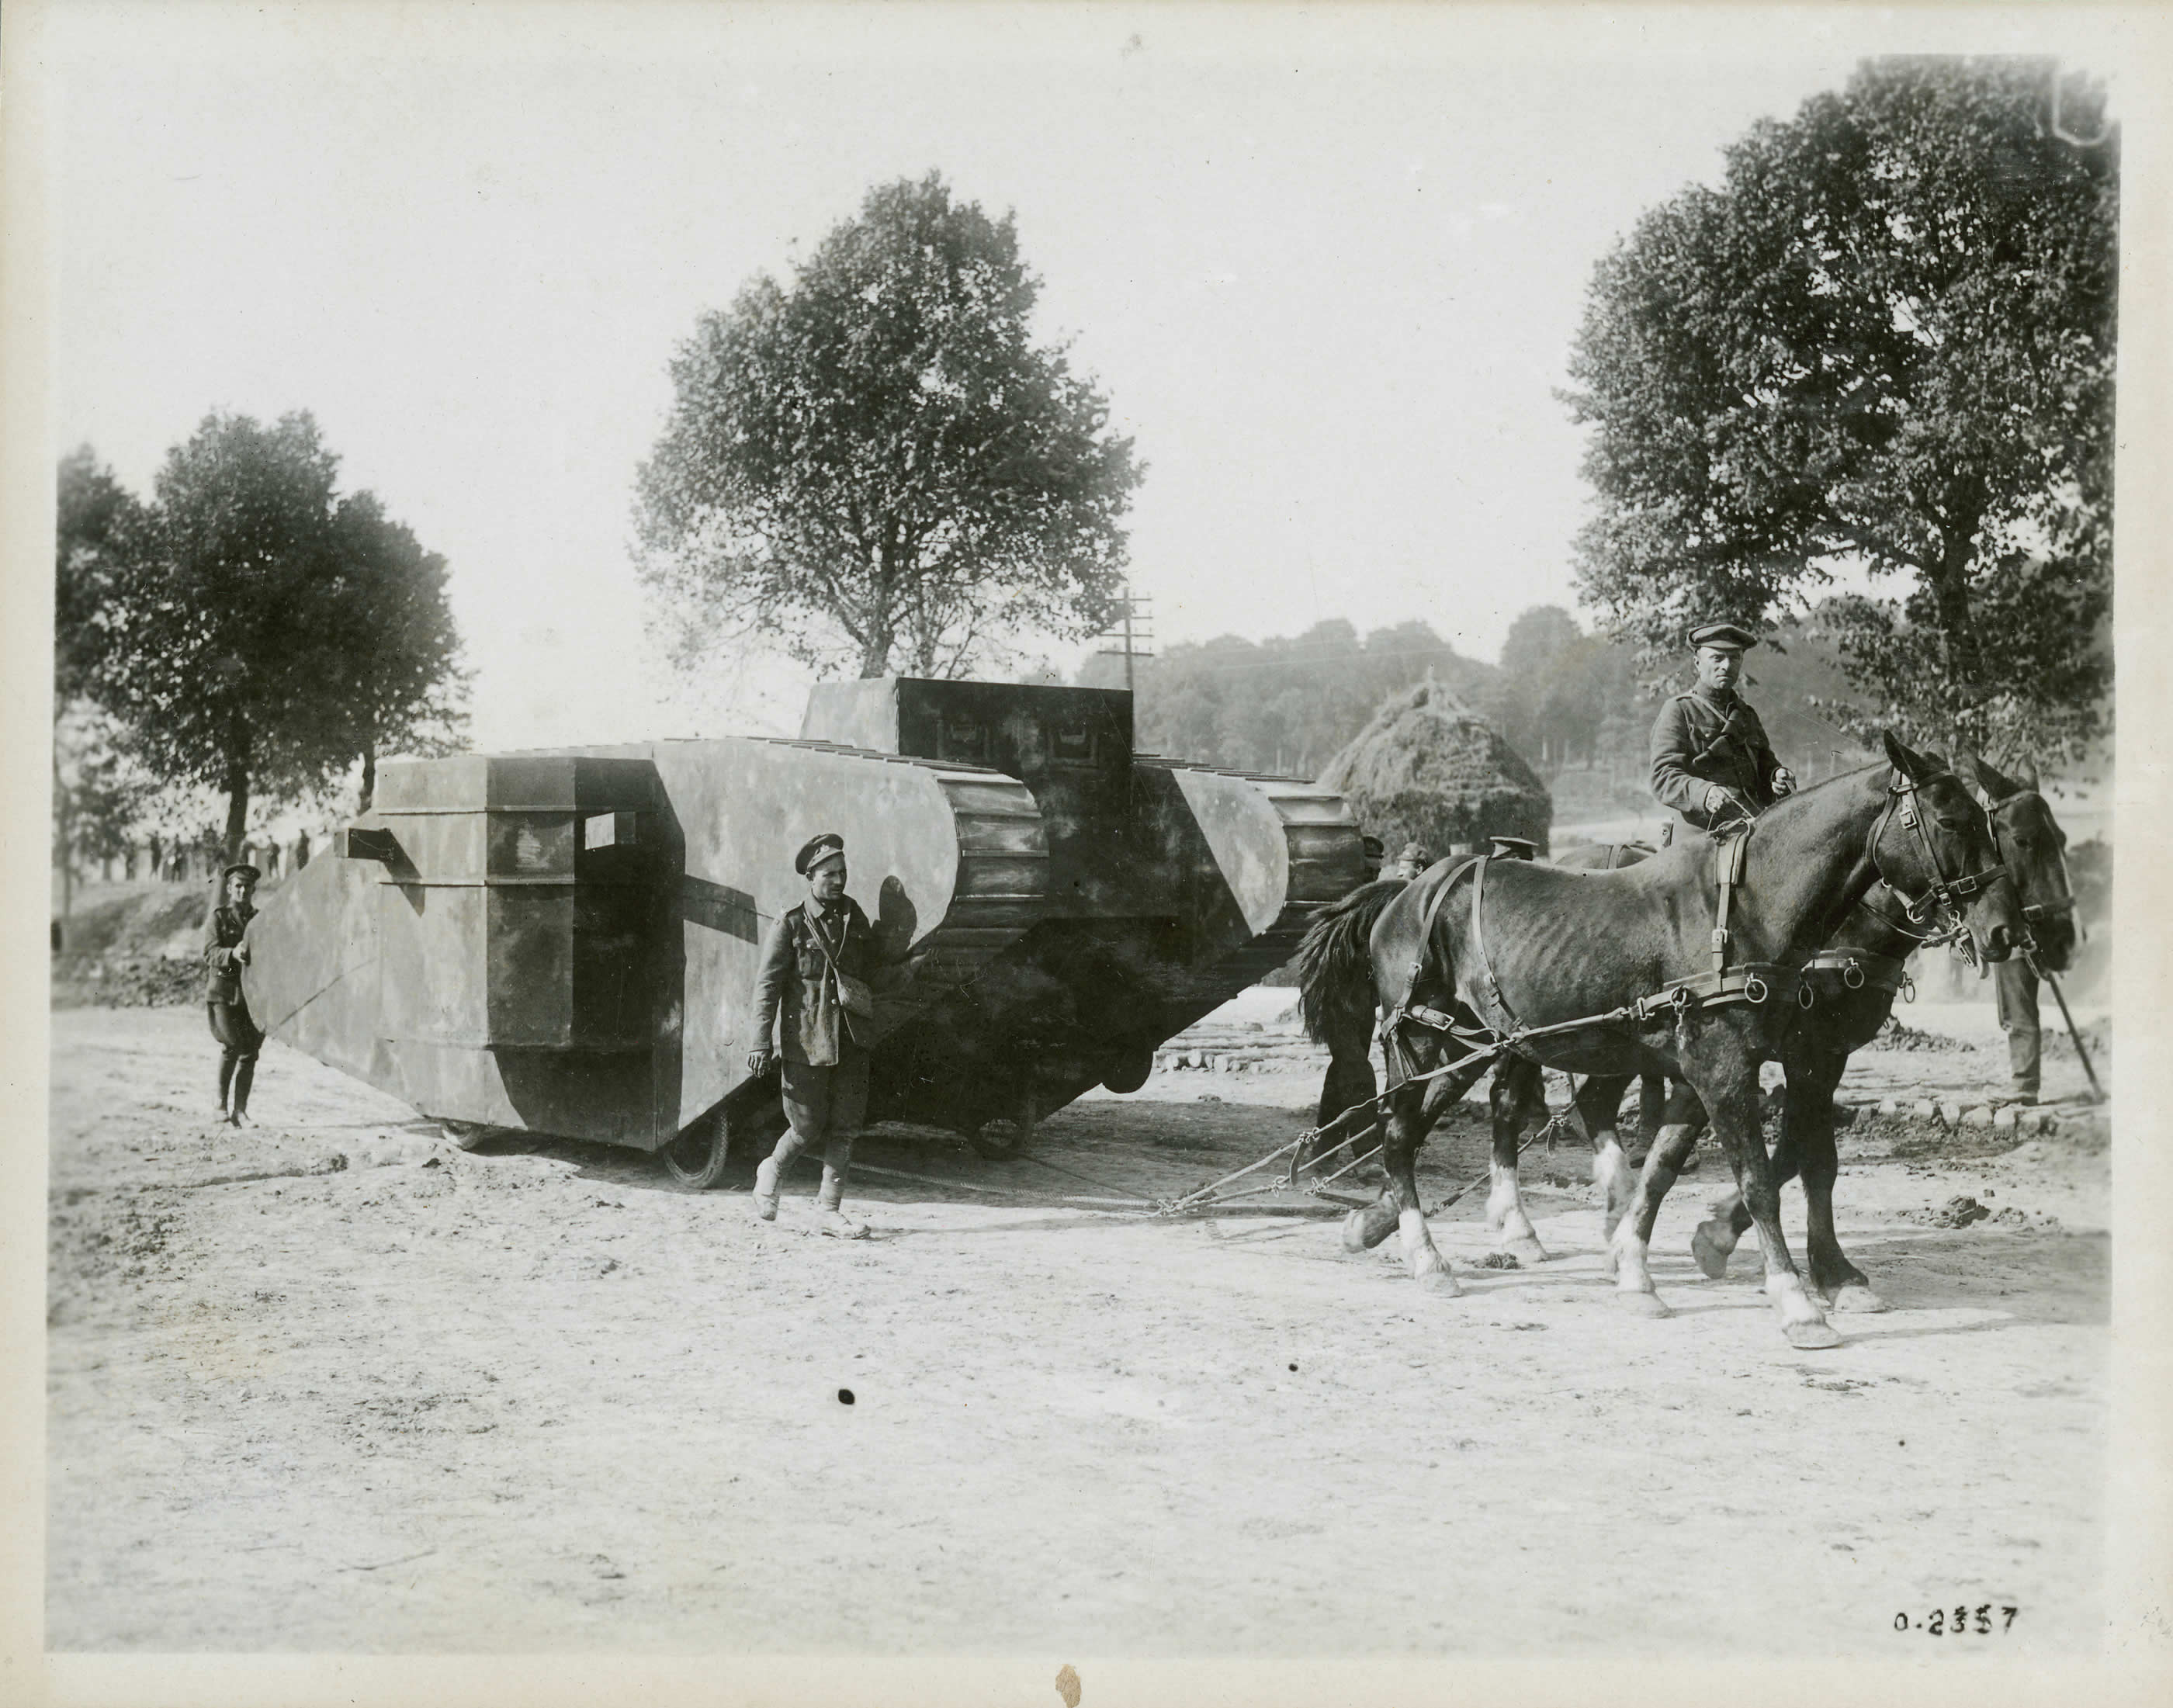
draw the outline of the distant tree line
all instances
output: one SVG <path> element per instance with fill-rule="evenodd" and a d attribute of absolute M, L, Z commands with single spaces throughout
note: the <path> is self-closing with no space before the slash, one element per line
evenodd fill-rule
<path fill-rule="evenodd" d="M 1643 793 L 1651 729 L 1662 697 L 1690 686 L 1688 647 L 1680 638 L 1658 669 L 1641 665 L 1638 648 L 1587 630 L 1561 606 L 1531 606 L 1512 621 L 1496 663 L 1467 657 L 1421 621 L 1373 631 L 1362 638 L 1347 621 L 1327 621 L 1297 636 L 1254 642 L 1231 635 L 1135 660 L 1135 737 L 1141 749 L 1237 769 L 1315 778 L 1389 698 L 1431 676 L 1486 720 L 1536 772 L 1550 779 L 1566 768 L 1604 768 L 1620 788 Z M 1807 780 L 1870 762 L 1873 756 L 1841 723 L 1850 687 L 1836 640 L 1815 610 L 1808 619 L 1783 622 L 1748 661 L 1747 687 L 1778 748 Z M 1123 659 L 1105 654 L 1088 660 L 1076 677 L 1082 686 L 1121 686 Z"/>
<path fill-rule="evenodd" d="M 1583 631 L 1561 606 L 1528 610 L 1512 624 L 1498 665 L 1465 656 L 1421 621 L 1378 629 L 1363 637 L 1341 618 L 1319 623 L 1299 636 L 1253 642 L 1232 636 L 1178 646 L 1135 663 L 1135 735 L 1142 749 L 1240 769 L 1310 777 L 1317 775 L 1392 696 L 1431 677 L 1492 724 L 1522 757 L 1544 771 L 1596 761 L 1610 718 L 1635 719 L 1637 688 L 1629 654 Z M 1122 685 L 1123 659 L 1098 655 L 1081 669 L 1077 681 L 1091 687 Z"/>
<path fill-rule="evenodd" d="M 208 787 L 227 798 L 220 844 L 233 860 L 247 835 L 251 804 L 309 797 L 360 766 L 362 804 L 372 796 L 377 758 L 391 751 L 447 752 L 463 740 L 466 681 L 446 590 L 446 566 L 370 493 L 337 491 L 337 462 L 308 413 L 294 413 L 267 427 L 245 416 L 213 414 L 167 455 L 148 498 L 130 493 L 87 445 L 67 455 L 58 466 L 55 655 L 56 856 L 65 874 L 75 860 L 111 858 L 155 815 L 156 800 Z"/>

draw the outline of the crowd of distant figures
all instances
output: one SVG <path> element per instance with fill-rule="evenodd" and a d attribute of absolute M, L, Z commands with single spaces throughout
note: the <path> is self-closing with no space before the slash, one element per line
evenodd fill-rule
<path fill-rule="evenodd" d="M 163 839 L 154 836 L 117 854 L 94 862 L 96 877 L 105 882 L 155 879 L 170 882 L 210 881 L 228 865 L 222 847 L 216 841 L 194 842 Z M 304 830 L 284 840 L 260 838 L 244 840 L 239 859 L 256 868 L 266 879 L 277 879 L 305 866 L 323 838 Z"/>

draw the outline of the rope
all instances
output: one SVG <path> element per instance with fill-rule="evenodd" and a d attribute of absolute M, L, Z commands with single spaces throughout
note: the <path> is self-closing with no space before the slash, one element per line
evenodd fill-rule
<path fill-rule="evenodd" d="M 1066 1167 L 1022 1150 L 1015 1159 L 1034 1163 L 1043 1167 L 1067 1176 L 1149 1206 L 1158 1206 L 1165 1201 Z"/>

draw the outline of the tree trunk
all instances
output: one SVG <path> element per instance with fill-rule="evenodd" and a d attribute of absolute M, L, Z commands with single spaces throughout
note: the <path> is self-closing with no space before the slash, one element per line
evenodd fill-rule
<path fill-rule="evenodd" d="M 885 629 L 871 634 L 863 649 L 859 673 L 862 678 L 879 677 L 887 675 L 895 632 Z"/>
<path fill-rule="evenodd" d="M 1958 746 L 1973 751 L 1982 751 L 1985 732 L 1982 726 L 1982 655 L 1976 641 L 1968 592 L 1968 577 L 1976 523 L 1973 517 L 1960 520 L 1947 531 L 1933 591 L 1945 649 L 1949 691 L 1953 697 L 1953 726 L 1949 738 Z"/>
<path fill-rule="evenodd" d="M 370 810 L 374 800 L 376 767 L 374 742 L 365 744 L 363 752 L 363 768 L 360 791 L 359 811 L 366 812 Z"/>
<path fill-rule="evenodd" d="M 249 778 L 245 768 L 236 765 L 229 770 L 226 784 L 229 801 L 224 835 L 224 857 L 227 865 L 238 862 L 244 838 L 250 795 Z"/>

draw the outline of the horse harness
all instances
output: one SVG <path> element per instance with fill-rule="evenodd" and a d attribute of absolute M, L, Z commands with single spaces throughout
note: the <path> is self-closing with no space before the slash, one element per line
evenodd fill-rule
<path fill-rule="evenodd" d="M 1452 1014 L 1406 999 L 1390 1010 L 1378 1030 L 1385 1044 L 1394 1038 L 1406 1019 L 1495 1053 L 1506 1049 L 1536 1060 L 1525 1041 L 1608 1024 L 1647 1025 L 1664 1014 L 1680 1021 L 1691 1010 L 1793 999 L 1804 1010 L 1814 1006 L 1817 987 L 1836 979 L 1848 991 L 1869 987 L 1898 992 L 1909 983 L 1901 961 L 1863 950 L 1820 950 L 1797 967 L 1777 962 L 1732 962 L 1730 920 L 1735 889 L 1741 884 L 1755 820 L 1713 834 L 1717 897 L 1710 969 L 1666 982 L 1659 989 L 1606 1013 L 1543 1026 L 1523 1026 L 1502 989 L 1486 947 L 1482 909 L 1486 869 L 1495 854 L 1469 855 L 1442 875 L 1425 908 L 1410 981 L 1414 989 L 1424 969 L 1435 923 L 1448 895 L 1468 873 L 1472 879 L 1472 937 L 1481 997 L 1494 1009 L 1502 1025 L 1480 1017 L 1486 1037 L 1459 1024 Z M 1866 856 L 1875 875 L 1901 899 L 1911 921 L 1938 918 L 1960 929 L 1960 903 L 2008 874 L 2004 865 L 1949 878 L 1916 797 L 1922 784 L 1897 771 L 1889 785 L 1889 801 L 1867 837 Z M 1879 859 L 1879 843 L 1896 815 L 1921 840 L 1934 877 L 1931 887 L 1914 902 L 1885 875 Z"/>

